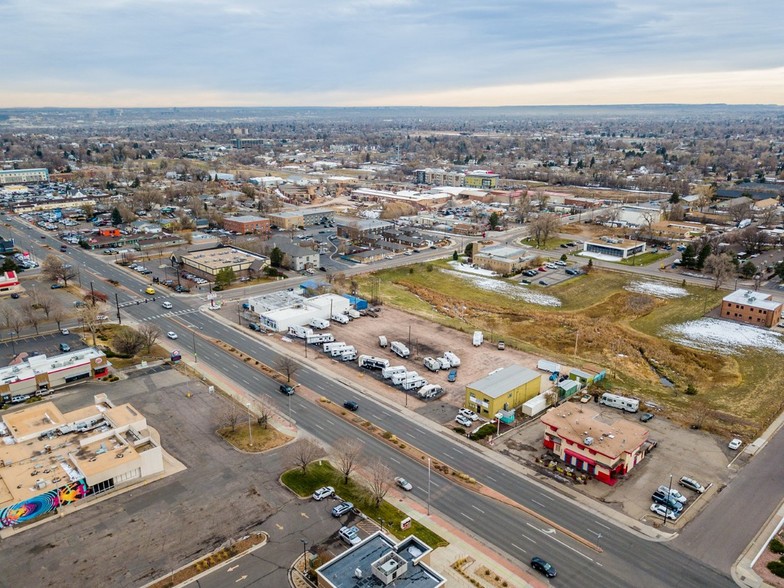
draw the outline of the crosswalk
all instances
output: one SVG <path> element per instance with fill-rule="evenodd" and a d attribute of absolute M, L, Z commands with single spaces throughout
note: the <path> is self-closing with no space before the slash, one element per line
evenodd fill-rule
<path fill-rule="evenodd" d="M 154 321 L 158 320 L 162 318 L 169 318 L 199 312 L 199 309 L 192 309 L 188 308 L 190 309 L 186 309 L 175 311 L 170 311 L 147 317 L 137 319 L 142 322 L 149 321 Z"/>

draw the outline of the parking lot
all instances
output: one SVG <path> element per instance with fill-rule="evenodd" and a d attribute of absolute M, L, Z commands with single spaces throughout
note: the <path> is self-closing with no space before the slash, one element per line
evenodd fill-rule
<path fill-rule="evenodd" d="M 727 440 L 701 431 L 686 429 L 672 422 L 660 413 L 645 424 L 639 422 L 639 414 L 631 414 L 592 402 L 591 408 L 600 412 L 603 423 L 619 419 L 631 420 L 649 429 L 649 438 L 657 441 L 657 446 L 646 455 L 645 459 L 633 468 L 626 477 L 613 487 L 591 479 L 587 485 L 575 485 L 571 487 L 587 496 L 611 506 L 629 516 L 650 523 L 660 523 L 661 519 L 650 512 L 652 492 L 660 485 L 668 486 L 672 474 L 672 486 L 689 499 L 679 524 L 685 523 L 698 513 L 716 493 L 722 489 L 737 472 L 736 468 L 728 468 L 728 464 L 739 454 L 727 448 Z M 495 449 L 527 465 L 533 465 L 535 457 L 544 455 L 546 451 L 543 445 L 544 426 L 536 421 L 496 442 Z M 683 475 L 695 479 L 709 489 L 702 495 L 679 486 L 678 481 Z"/>

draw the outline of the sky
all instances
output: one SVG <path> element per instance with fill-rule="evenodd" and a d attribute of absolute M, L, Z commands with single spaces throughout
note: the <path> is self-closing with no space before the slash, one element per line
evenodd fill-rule
<path fill-rule="evenodd" d="M 784 1 L 775 0 L 333 0 L 0 0 L 0 35 L 4 52 L 0 89 L 0 107 L 317 106 L 471 106 L 666 103 L 707 103 L 784 104 Z"/>

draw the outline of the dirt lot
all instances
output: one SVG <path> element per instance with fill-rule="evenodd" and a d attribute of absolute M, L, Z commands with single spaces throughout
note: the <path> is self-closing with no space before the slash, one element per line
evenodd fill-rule
<path fill-rule="evenodd" d="M 359 378 L 362 385 L 391 401 L 403 404 L 438 422 L 448 422 L 454 418 L 456 408 L 463 405 L 465 397 L 465 385 L 483 377 L 493 370 L 513 364 L 518 364 L 534 369 L 540 357 L 510 349 L 499 350 L 490 333 L 485 333 L 485 343 L 478 347 L 473 347 L 471 335 L 442 326 L 392 308 L 384 307 L 377 318 L 367 316 L 356 319 L 345 325 L 333 322 L 325 332 L 331 332 L 337 340 L 357 347 L 358 354 L 366 354 L 388 359 L 391 365 L 404 365 L 410 370 L 416 371 L 431 383 L 441 385 L 446 393 L 436 400 L 425 402 L 417 398 L 414 392 L 405 393 L 401 388 L 393 386 L 381 377 L 380 372 L 360 369 L 355 362 L 342 363 L 321 352 L 317 346 L 309 346 L 309 357 L 330 363 L 330 369 L 349 379 Z M 421 360 L 428 356 L 442 356 L 445 351 L 453 351 L 461 360 L 456 383 L 447 383 L 447 372 L 443 370 L 434 373 L 425 368 Z M 390 342 L 396 340 L 409 346 L 412 355 L 404 361 L 388 349 L 379 348 L 378 335 L 385 335 Z M 302 345 L 302 340 L 294 339 L 289 345 Z M 542 378 L 542 392 L 546 389 L 549 382 Z M 274 338 L 281 342 L 282 334 Z"/>
<path fill-rule="evenodd" d="M 676 523 L 678 527 L 692 518 L 706 506 L 708 500 L 724 487 L 737 472 L 737 468 L 727 468 L 730 461 L 738 455 L 727 448 L 726 439 L 703 432 L 684 429 L 660 414 L 646 424 L 638 423 L 639 414 L 629 414 L 591 402 L 591 408 L 599 411 L 603 422 L 610 423 L 618 419 L 633 421 L 647 428 L 651 439 L 655 439 L 659 443 L 638 466 L 632 469 L 627 478 L 620 481 L 613 487 L 591 479 L 587 485 L 574 485 L 573 488 L 594 499 L 599 500 L 634 518 L 652 524 L 662 522 L 649 511 L 652 492 L 660 485 L 668 485 L 670 475 L 674 476 L 672 485 L 688 498 L 687 509 Z M 535 422 L 518 431 L 503 437 L 495 448 L 527 465 L 533 465 L 534 458 L 546 454 L 542 444 L 543 426 Z M 678 479 L 684 475 L 695 479 L 709 489 L 701 497 L 696 493 L 678 486 Z"/>

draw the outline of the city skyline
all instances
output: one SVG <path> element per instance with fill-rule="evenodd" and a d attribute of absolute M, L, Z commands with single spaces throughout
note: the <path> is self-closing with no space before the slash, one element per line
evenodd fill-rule
<path fill-rule="evenodd" d="M 573 0 L 517 2 L 502 0 L 487 6 L 456 0 L 431 5 L 420 0 L 339 0 L 329 3 L 302 0 L 284 5 L 264 0 L 170 0 L 166 2 L 77 0 L 66 5 L 46 0 L 31 7 L 20 0 L 0 0 L 0 17 L 7 46 L 20 48 L 15 59 L 6 61 L 1 107 L 314 106 L 467 106 L 680 103 L 784 104 L 783 5 L 769 0 L 759 1 L 752 8 L 714 0 L 698 0 L 684 7 L 673 0 L 662 0 L 649 7 L 633 1 Z"/>

